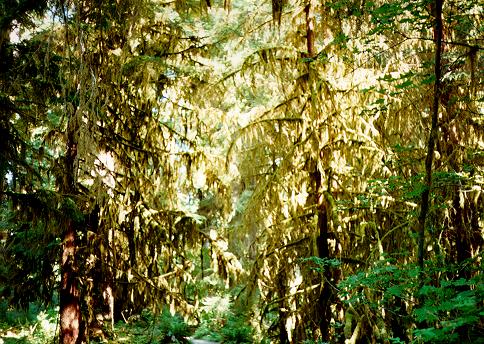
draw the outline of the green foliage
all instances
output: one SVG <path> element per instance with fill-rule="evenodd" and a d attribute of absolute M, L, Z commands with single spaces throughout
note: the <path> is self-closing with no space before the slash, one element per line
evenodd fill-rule
<path fill-rule="evenodd" d="M 7 190 L 8 206 L 0 211 L 1 248 L 0 252 L 0 320 L 4 325 L 30 328 L 18 340 L 30 339 L 50 315 L 29 314 L 31 300 L 52 301 L 52 290 L 58 286 L 60 237 L 66 217 L 74 221 L 80 241 L 77 251 L 81 292 L 105 282 L 96 276 L 129 276 L 116 297 L 118 309 L 158 308 L 166 295 L 177 295 L 186 311 L 200 300 L 198 337 L 231 343 L 252 342 L 252 331 L 243 310 L 237 310 L 216 271 L 225 276 L 230 271 L 213 247 L 197 250 L 208 230 L 215 232 L 220 251 L 230 250 L 254 272 L 247 282 L 248 303 L 258 301 L 274 308 L 267 312 L 283 325 L 293 313 L 297 322 L 291 334 L 303 338 L 321 312 L 317 287 L 323 283 L 349 275 L 339 286 L 344 311 L 355 309 L 365 321 L 359 336 L 375 337 L 372 331 L 393 316 L 411 340 L 431 342 L 475 339 L 482 330 L 483 281 L 477 265 L 444 266 L 444 261 L 454 260 L 454 250 L 471 254 L 479 250 L 482 228 L 482 149 L 473 148 L 481 136 L 482 66 L 481 48 L 482 14 L 477 0 L 449 2 L 445 6 L 445 43 L 439 141 L 425 239 L 441 255 L 440 266 L 430 262 L 425 271 L 406 263 L 414 261 L 412 254 L 374 262 L 388 252 L 415 250 L 415 232 L 408 230 L 426 187 L 422 171 L 432 86 L 435 82 L 432 27 L 435 17 L 430 0 L 280 2 L 284 20 L 277 33 L 269 26 L 267 2 L 196 1 L 72 3 L 20 0 L 0 0 L 0 111 L 5 114 L 0 123 L 0 195 Z M 184 342 L 189 330 L 183 318 L 165 310 L 158 316 L 146 311 L 134 321 L 116 328 L 131 343 Z M 319 229 L 307 219 L 320 219 L 318 194 L 326 181 L 339 206 L 332 216 L 330 255 L 344 260 L 310 257 L 307 242 Z M 62 189 L 62 155 L 71 129 L 77 146 L 75 174 L 80 188 L 68 196 L 52 191 Z M 342 318 L 332 294 L 325 306 L 331 313 L 331 340 L 340 341 Z M 112 153 L 114 187 L 100 173 L 100 166 L 92 162 L 105 152 Z M 99 205 L 101 220 L 88 227 L 82 212 Z M 230 150 L 234 168 L 227 173 L 221 171 L 229 143 L 236 136 L 238 141 Z M 296 286 L 290 272 L 301 261 L 315 273 L 304 271 Z M 300 54 L 314 33 L 316 56 Z M 48 22 L 34 19 L 52 6 Z M 11 305 L 23 305 L 26 316 Z M 403 337 L 389 339 L 395 343 L 407 341 Z M 14 42 L 17 31 L 23 41 Z M 10 174 L 14 182 L 2 182 Z M 244 126 L 244 135 L 236 134 Z"/>
<path fill-rule="evenodd" d="M 423 182 L 423 174 L 417 174 L 407 178 L 400 175 L 396 175 L 385 178 L 370 180 L 368 189 L 375 198 L 389 194 L 405 201 L 412 201 L 417 202 L 426 188 Z M 436 190 L 440 188 L 464 185 L 468 180 L 467 176 L 463 173 L 449 172 L 439 172 L 432 173 L 432 190 Z M 412 159 L 411 155 L 414 148 L 397 145 L 394 148 L 395 152 L 395 156 L 388 160 L 387 164 L 393 164 L 399 167 L 404 165 L 410 163 Z M 364 196 L 359 196 L 359 198 L 363 198 L 367 201 L 369 200 Z"/>
<path fill-rule="evenodd" d="M 223 296 L 212 296 L 204 298 L 200 312 L 201 312 L 200 317 L 201 320 L 199 326 L 195 332 L 194 336 L 197 338 L 218 341 L 222 339 L 220 332 L 225 323 L 227 318 L 233 313 L 231 311 L 232 303 L 228 294 Z"/>
<path fill-rule="evenodd" d="M 18 1 L 14 1 L 0 0 L 0 29 L 3 29 L 11 24 L 11 22 L 15 20 L 17 22 L 27 26 L 33 26 L 32 13 L 38 14 L 42 14 L 47 7 L 48 1 L 30 1 L 26 0 Z"/>
<path fill-rule="evenodd" d="M 201 309 L 201 322 L 194 334 L 195 338 L 199 338 L 214 341 L 220 341 L 227 344 L 246 343 L 253 343 L 253 337 L 252 339 L 253 330 L 247 322 L 247 320 L 243 313 L 235 311 L 229 294 L 222 296 L 208 297 L 204 299 Z"/>
<path fill-rule="evenodd" d="M 160 315 L 154 315 L 151 311 L 143 310 L 142 313 L 127 324 L 121 323 L 117 324 L 115 331 L 117 338 L 114 342 L 121 341 L 135 342 L 140 344 L 157 343 L 188 343 L 188 337 L 191 333 L 188 325 L 183 318 L 178 314 L 172 315 L 168 309 L 164 309 Z"/>
<path fill-rule="evenodd" d="M 413 315 L 417 324 L 432 324 L 432 326 L 416 329 L 414 332 L 415 336 L 425 342 L 461 342 L 463 338 L 472 337 L 476 337 L 478 332 L 483 332 L 482 325 L 478 323 L 484 319 L 484 313 L 482 310 L 482 304 L 484 300 L 484 281 L 482 274 L 478 274 L 468 279 L 464 278 L 460 278 L 456 280 L 442 280 L 439 286 L 427 285 L 422 286 L 417 294 L 421 298 L 422 302 L 420 306 L 414 310 Z"/>
<path fill-rule="evenodd" d="M 301 260 L 304 263 L 308 263 L 308 262 L 313 264 L 314 265 L 309 268 L 314 271 L 319 273 L 323 273 L 326 269 L 335 268 L 341 265 L 341 261 L 337 259 L 323 258 L 313 256 L 311 257 L 305 258 Z"/>
<path fill-rule="evenodd" d="M 408 1 L 397 0 L 397 1 L 386 2 L 380 5 L 373 1 L 365 2 L 366 11 L 371 15 L 371 21 L 374 25 L 373 29 L 368 32 L 372 35 L 381 34 L 387 31 L 393 30 L 397 28 L 399 24 L 411 23 L 415 29 L 420 31 L 426 29 L 428 29 L 431 24 L 428 19 L 430 14 L 427 9 L 429 2 L 428 0 Z"/>
<path fill-rule="evenodd" d="M 322 340 L 318 340 L 308 339 L 303 342 L 303 344 L 327 344 L 327 342 L 323 342 Z"/>
<path fill-rule="evenodd" d="M 220 330 L 221 329 L 214 326 L 208 321 L 202 321 L 195 331 L 194 336 L 195 338 L 207 340 L 212 341 L 220 341 L 222 338 L 219 332 Z"/>
<path fill-rule="evenodd" d="M 420 271 L 419 267 L 413 264 L 403 265 L 398 263 L 392 258 L 375 263 L 373 267 L 366 271 L 362 271 L 345 279 L 339 283 L 340 295 L 343 302 L 354 306 L 367 304 L 371 310 L 378 314 L 377 310 L 382 308 L 389 312 L 409 321 L 418 324 L 418 328 L 412 331 L 415 342 L 461 342 L 467 338 L 476 338 L 483 333 L 482 322 L 484 315 L 482 308 L 484 300 L 484 280 L 482 274 L 477 268 L 472 269 L 468 266 L 437 266 L 429 264 L 425 271 Z M 455 271 L 466 272 L 473 277 L 468 278 L 448 279 L 443 276 L 455 276 Z M 417 304 L 412 301 L 413 295 L 419 298 Z M 403 303 L 407 305 L 406 309 L 402 308 Z M 402 302 L 395 302 L 398 298 Z"/>
<path fill-rule="evenodd" d="M 252 329 L 243 318 L 234 316 L 229 318 L 227 322 L 224 325 L 221 330 L 221 337 L 224 343 L 228 344 L 249 343 L 253 343 L 252 335 L 253 331 Z"/>
<path fill-rule="evenodd" d="M 9 233 L 5 248 L 0 254 L 0 260 L 2 263 L 2 268 L 0 271 L 0 296 L 3 296 L 10 304 L 22 307 L 27 308 L 30 302 L 41 301 L 47 304 L 51 302 L 56 281 L 53 271 L 55 269 L 58 250 L 58 243 L 53 236 L 46 232 L 44 223 L 38 223 L 34 226 L 30 227 L 31 224 L 27 223 L 21 223 L 13 227 Z"/>
<path fill-rule="evenodd" d="M 4 343 L 25 343 L 36 344 L 51 343 L 55 338 L 57 327 L 57 319 L 58 307 L 52 307 L 45 310 L 37 304 L 31 303 L 27 309 L 17 309 L 11 308 L 4 300 L 0 304 L 0 338 L 4 338 Z"/>
<path fill-rule="evenodd" d="M 190 334 L 188 325 L 181 316 L 177 314 L 173 315 L 166 309 L 165 309 L 159 318 L 159 329 L 162 338 L 161 343 L 183 343 L 187 341 L 186 338 Z"/>
<path fill-rule="evenodd" d="M 83 223 L 84 219 L 84 214 L 81 212 L 73 199 L 69 197 L 66 197 L 63 201 L 61 208 L 64 215 L 68 218 L 74 221 L 74 223 L 79 224 Z"/>

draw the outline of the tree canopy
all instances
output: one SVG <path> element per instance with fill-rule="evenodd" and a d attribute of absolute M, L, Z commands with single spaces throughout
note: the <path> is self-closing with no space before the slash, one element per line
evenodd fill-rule
<path fill-rule="evenodd" d="M 0 301 L 6 309 L 27 308 L 33 304 L 58 307 L 59 339 L 63 344 L 95 341 L 97 336 L 116 338 L 115 322 L 147 319 L 161 313 L 161 327 L 174 334 L 173 325 L 183 323 L 220 330 L 226 343 L 247 340 L 260 343 L 477 342 L 484 337 L 484 287 L 481 262 L 484 233 L 484 9 L 479 0 L 368 1 L 364 0 L 183 1 L 133 0 L 107 1 L 0 1 Z M 224 314 L 218 307 L 226 301 L 232 310 Z"/>

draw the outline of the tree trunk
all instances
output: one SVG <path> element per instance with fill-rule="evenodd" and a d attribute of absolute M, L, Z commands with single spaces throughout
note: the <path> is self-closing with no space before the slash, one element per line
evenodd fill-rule
<path fill-rule="evenodd" d="M 285 344 L 289 343 L 289 336 L 286 329 L 285 324 L 286 324 L 287 314 L 284 310 L 286 307 L 285 301 L 283 296 L 287 294 L 285 283 L 286 277 L 285 271 L 285 267 L 281 267 L 278 276 L 277 281 L 277 285 L 278 297 L 280 298 L 279 303 L 279 310 L 278 308 L 279 318 L 278 324 L 279 330 L 279 344 Z"/>
<path fill-rule="evenodd" d="M 60 312 L 60 331 L 59 336 L 61 344 L 72 344 L 81 342 L 80 329 L 81 321 L 80 300 L 78 282 L 78 273 L 76 257 L 77 245 L 76 230 L 74 222 L 72 218 L 67 218 L 65 222 L 65 229 L 62 237 L 61 274 L 60 297 L 59 314 Z M 60 186 L 61 193 L 66 197 L 75 193 L 75 162 L 77 154 L 77 145 L 74 140 L 74 136 L 75 130 L 69 124 L 67 135 L 68 139 L 67 144 L 67 152 L 64 160 L 65 164 L 65 173 Z"/>
<path fill-rule="evenodd" d="M 328 242 L 329 228 L 329 222 L 328 211 L 322 188 L 322 177 L 321 173 L 315 165 L 315 170 L 312 174 L 313 184 L 315 187 L 315 191 L 317 207 L 318 226 L 319 234 L 317 238 L 317 247 L 319 259 L 329 258 L 330 255 Z M 331 304 L 332 292 L 331 287 L 328 282 L 332 279 L 330 267 L 325 267 L 323 274 L 323 287 L 318 299 L 318 324 L 322 337 L 323 341 L 329 340 L 329 328 L 331 317 Z"/>
<path fill-rule="evenodd" d="M 312 0 L 309 0 L 305 6 L 304 11 L 305 11 L 306 19 L 306 30 L 307 52 L 307 57 L 310 58 L 314 57 L 315 53 L 314 42 L 314 35 L 315 37 L 314 28 L 314 15 L 312 7 Z"/>
<path fill-rule="evenodd" d="M 80 311 L 78 281 L 76 258 L 76 234 L 73 221 L 68 219 L 67 229 L 63 237 L 63 246 L 61 262 L 61 272 L 60 307 L 60 343 L 65 344 L 71 344 L 80 342 L 80 331 L 81 313 Z"/>
<path fill-rule="evenodd" d="M 435 0 L 434 7 L 435 5 L 435 17 L 434 32 L 436 48 L 435 53 L 435 64 L 434 69 L 435 79 L 433 100 L 432 113 L 432 119 L 430 133 L 427 148 L 427 154 L 425 162 L 425 166 L 426 174 L 424 183 L 425 187 L 421 197 L 421 208 L 419 216 L 418 233 L 418 262 L 421 269 L 424 267 L 424 252 L 425 230 L 425 224 L 429 207 L 429 199 L 432 175 L 432 168 L 434 149 L 438 132 L 438 118 L 441 89 L 441 65 L 442 43 L 443 28 L 442 27 L 442 12 L 443 0 Z"/>

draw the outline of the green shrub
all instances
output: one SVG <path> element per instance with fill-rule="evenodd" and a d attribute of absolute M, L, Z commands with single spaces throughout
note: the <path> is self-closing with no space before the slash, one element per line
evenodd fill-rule
<path fill-rule="evenodd" d="M 54 307 L 46 310 L 42 309 L 38 304 L 31 303 L 27 309 L 23 310 L 9 308 L 5 303 L 0 303 L 0 337 L 6 343 L 23 343 L 36 344 L 51 343 L 56 336 L 58 308 Z"/>
<path fill-rule="evenodd" d="M 355 307 L 366 304 L 375 316 L 382 313 L 378 310 L 382 307 L 389 313 L 394 314 L 401 320 L 400 328 L 409 328 L 405 325 L 411 323 L 418 325 L 416 329 L 408 330 L 406 334 L 410 341 L 418 343 L 448 343 L 475 342 L 482 337 L 484 313 L 482 306 L 484 302 L 484 276 L 480 271 L 474 268 L 456 265 L 436 266 L 432 261 L 428 261 L 425 270 L 421 271 L 416 265 L 401 265 L 390 259 L 377 263 L 369 269 L 348 277 L 339 284 L 340 294 L 342 301 Z M 462 275 L 465 268 L 470 278 L 458 277 Z M 403 342 L 398 338 L 392 338 L 394 343 Z M 401 309 L 404 302 L 408 303 L 407 309 Z M 413 297 L 417 302 L 409 302 Z"/>
<path fill-rule="evenodd" d="M 223 343 L 228 344 L 248 343 L 252 343 L 253 341 L 252 335 L 253 331 L 251 327 L 247 324 L 243 318 L 237 317 L 233 317 L 229 318 L 225 325 L 221 328 L 221 335 Z"/>
<path fill-rule="evenodd" d="M 203 298 L 200 316 L 201 320 L 199 326 L 195 332 L 194 337 L 196 338 L 214 341 L 221 341 L 222 339 L 220 332 L 227 318 L 233 315 L 231 311 L 232 303 L 229 295 L 223 296 L 214 296 Z"/>
<path fill-rule="evenodd" d="M 108 343 L 126 342 L 139 344 L 164 343 L 188 343 L 188 337 L 190 334 L 190 330 L 183 317 L 177 314 L 172 315 L 168 309 L 164 309 L 160 315 L 156 315 L 148 310 L 143 310 L 139 315 L 131 317 L 132 320 L 127 323 L 118 322 L 116 325 L 115 331 L 116 335 L 116 340 Z"/>
<path fill-rule="evenodd" d="M 253 329 L 246 323 L 246 318 L 241 310 L 235 310 L 229 294 L 222 296 L 217 296 L 207 297 L 203 300 L 200 315 L 201 321 L 199 326 L 195 332 L 194 337 L 197 338 L 219 342 L 226 344 L 247 343 L 253 343 Z"/>
<path fill-rule="evenodd" d="M 161 343 L 186 343 L 188 342 L 187 338 L 190 334 L 189 327 L 181 316 L 177 314 L 173 315 L 166 309 L 165 309 L 159 318 L 159 323 L 158 327 L 161 333 Z"/>
<path fill-rule="evenodd" d="M 206 340 L 218 342 L 222 340 L 222 336 L 218 333 L 220 330 L 219 326 L 214 326 L 214 323 L 213 323 L 209 321 L 202 321 L 196 330 L 194 334 L 194 337 L 198 339 L 204 339 Z"/>

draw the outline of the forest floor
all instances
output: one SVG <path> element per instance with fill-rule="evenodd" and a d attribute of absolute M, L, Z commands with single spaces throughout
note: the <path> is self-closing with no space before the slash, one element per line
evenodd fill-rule
<path fill-rule="evenodd" d="M 117 322 L 113 329 L 104 331 L 96 336 L 91 336 L 91 343 L 133 343 L 144 344 L 156 342 L 164 342 L 167 336 L 173 337 L 181 342 L 187 341 L 193 344 L 216 344 L 226 341 L 234 341 L 248 343 L 252 342 L 249 334 L 241 336 L 239 332 L 245 328 L 238 323 L 229 322 L 232 326 L 223 330 L 216 328 L 209 328 L 206 322 L 195 327 L 187 325 L 182 317 L 165 312 L 159 315 L 154 315 L 149 312 L 142 312 L 142 314 L 128 322 Z M 54 307 L 46 309 L 32 303 L 28 309 L 22 310 L 10 309 L 4 304 L 0 309 L 0 344 L 11 344 L 15 343 L 34 344 L 52 343 L 58 335 L 58 308 Z"/>
<path fill-rule="evenodd" d="M 218 342 L 208 341 L 209 340 L 198 339 L 190 338 L 190 343 L 195 344 L 218 344 Z"/>

